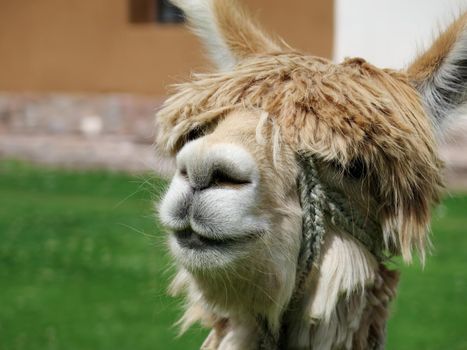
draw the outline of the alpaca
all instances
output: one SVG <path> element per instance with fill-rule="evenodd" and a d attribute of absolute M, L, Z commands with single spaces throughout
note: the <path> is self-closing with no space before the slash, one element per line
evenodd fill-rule
<path fill-rule="evenodd" d="M 350 58 L 339 64 L 320 58 L 303 55 L 284 43 L 265 34 L 234 0 L 175 0 L 175 4 L 183 9 L 193 29 L 205 43 L 216 68 L 212 73 L 195 74 L 191 82 L 178 85 L 157 114 L 158 129 L 157 148 L 175 158 L 177 170 L 159 207 L 160 221 L 169 229 L 168 244 L 179 271 L 171 284 L 171 293 L 186 295 L 186 311 L 180 323 L 183 332 L 196 321 L 212 329 L 201 349 L 384 349 L 385 329 L 390 301 L 395 297 L 399 273 L 386 267 L 389 258 L 400 254 L 406 262 L 412 261 L 414 252 L 424 262 L 428 236 L 431 208 L 440 200 L 442 163 L 437 155 L 437 147 L 449 122 L 462 112 L 467 97 L 467 15 L 461 16 L 422 54 L 405 70 L 380 69 L 359 58 Z"/>

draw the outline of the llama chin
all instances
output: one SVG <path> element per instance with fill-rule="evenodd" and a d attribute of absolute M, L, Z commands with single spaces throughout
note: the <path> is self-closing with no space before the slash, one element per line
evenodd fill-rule
<path fill-rule="evenodd" d="M 259 349 L 383 349 L 389 306 L 396 293 L 398 273 L 385 267 L 389 257 L 400 255 L 409 263 L 415 251 L 424 260 L 432 207 L 438 203 L 442 190 L 442 165 L 437 148 L 445 128 L 467 104 L 467 15 L 460 16 L 407 70 L 380 69 L 359 58 L 351 58 L 339 63 L 303 54 L 270 37 L 232 0 L 175 0 L 175 4 L 182 8 L 195 31 L 205 43 L 219 71 L 195 75 L 192 81 L 178 85 L 157 114 L 158 126 L 157 144 L 160 150 L 176 158 L 177 170 L 159 208 L 160 221 L 168 228 L 169 247 L 179 268 L 171 288 L 172 293 L 185 295 L 188 307 L 181 321 L 182 331 L 198 321 L 212 330 L 201 349 L 232 350 Z"/>

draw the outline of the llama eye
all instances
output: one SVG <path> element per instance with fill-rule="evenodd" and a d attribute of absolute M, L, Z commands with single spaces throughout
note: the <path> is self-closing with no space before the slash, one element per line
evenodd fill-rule
<path fill-rule="evenodd" d="M 368 172 L 367 167 L 364 161 L 359 158 L 356 158 L 348 163 L 345 167 L 339 161 L 333 161 L 329 163 L 329 166 L 336 172 L 348 178 L 354 179 L 356 180 L 364 178 Z"/>
<path fill-rule="evenodd" d="M 250 183 L 250 181 L 233 177 L 231 175 L 227 174 L 223 171 L 219 170 L 215 170 L 212 175 L 211 183 L 216 186 L 236 186 L 245 185 Z"/>
<path fill-rule="evenodd" d="M 185 141 L 188 142 L 192 141 L 204 135 L 206 131 L 205 128 L 197 127 L 188 132 L 185 137 Z"/>
<path fill-rule="evenodd" d="M 357 179 L 361 179 L 367 175 L 367 167 L 364 161 L 359 158 L 357 158 L 353 160 L 344 168 L 344 175 L 350 178 Z"/>

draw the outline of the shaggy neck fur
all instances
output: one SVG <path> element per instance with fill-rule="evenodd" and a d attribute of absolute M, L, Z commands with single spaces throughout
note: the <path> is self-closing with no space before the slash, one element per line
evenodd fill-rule
<path fill-rule="evenodd" d="M 397 283 L 397 273 L 385 269 L 381 262 L 383 245 L 381 227 L 370 218 L 361 217 L 357 212 L 350 210 L 341 194 L 332 191 L 323 184 L 313 159 L 309 156 L 299 156 L 300 172 L 299 183 L 303 213 L 302 238 L 295 280 L 289 278 L 288 282 L 269 279 L 281 273 L 273 266 L 259 265 L 252 268 L 245 264 L 243 269 L 221 271 L 217 274 L 197 275 L 189 286 L 192 306 L 185 316 L 185 327 L 201 318 L 214 330 L 202 348 L 207 349 L 291 349 L 311 348 L 316 349 L 379 349 L 384 346 L 387 309 L 390 301 L 394 296 Z M 274 292 L 291 283 L 295 286 L 291 292 L 285 294 L 288 299 L 281 301 L 276 299 Z M 188 283 L 186 274 L 175 282 L 174 288 L 179 290 L 178 282 Z M 263 298 L 266 302 L 257 302 Z"/>
<path fill-rule="evenodd" d="M 349 208 L 346 199 L 339 193 L 329 190 L 321 183 L 318 170 L 311 155 L 306 156 L 300 155 L 298 161 L 301 170 L 299 179 L 300 197 L 303 213 L 302 239 L 297 268 L 297 273 L 294 292 L 282 316 L 280 328 L 276 330 L 270 330 L 268 320 L 259 316 L 257 320 L 260 333 L 258 344 L 258 349 L 283 349 L 291 343 L 288 339 L 290 331 L 293 327 L 289 324 L 296 314 L 306 292 L 307 277 L 310 275 L 313 264 L 317 264 L 327 227 L 326 220 L 350 234 L 370 251 L 373 255 L 381 260 L 384 245 L 382 239 L 381 227 L 369 218 L 364 218 Z M 365 349 L 378 349 L 384 346 L 384 320 L 382 318 L 377 331 L 372 337 L 371 343 L 366 344 Z M 365 297 L 357 293 L 351 297 L 356 299 Z M 352 339 L 351 334 L 358 330 L 350 328 L 348 336 Z M 364 304 L 361 299 L 359 304 Z"/>

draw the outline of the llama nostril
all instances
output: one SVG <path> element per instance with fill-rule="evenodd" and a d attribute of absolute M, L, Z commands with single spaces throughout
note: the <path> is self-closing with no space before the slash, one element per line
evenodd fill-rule
<path fill-rule="evenodd" d="M 179 170 L 179 173 L 183 178 L 188 179 L 188 174 L 186 168 L 183 168 Z"/>
<path fill-rule="evenodd" d="M 215 169 L 212 173 L 211 177 L 210 186 L 225 187 L 237 187 L 245 185 L 251 184 L 250 179 L 234 176 L 221 169 Z"/>
<path fill-rule="evenodd" d="M 236 188 L 248 185 L 252 183 L 252 180 L 248 177 L 237 173 L 231 174 L 228 169 L 216 169 L 212 170 L 208 173 L 201 176 L 195 173 L 189 176 L 187 170 L 182 168 L 178 172 L 179 176 L 188 182 L 193 189 L 199 191 L 214 187 L 223 188 Z"/>

